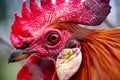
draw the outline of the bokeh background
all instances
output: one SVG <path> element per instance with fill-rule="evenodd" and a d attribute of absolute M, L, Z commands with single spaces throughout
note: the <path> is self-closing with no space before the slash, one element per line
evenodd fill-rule
<path fill-rule="evenodd" d="M 8 58 L 10 51 L 12 51 L 13 48 L 10 42 L 9 36 L 10 32 L 10 28 L 12 23 L 14 20 L 14 12 L 16 12 L 16 11 L 20 14 L 21 10 L 22 0 L 0 0 L 0 80 L 16 80 L 16 75 L 19 69 L 23 63 L 23 61 L 15 63 L 12 63 L 8 64 Z M 112 7 L 111 12 L 107 18 L 101 25 L 97 26 L 93 27 L 99 29 L 102 28 L 110 28 L 119 27 L 120 25 L 120 0 L 111 0 L 110 3 Z M 29 2 L 29 0 L 25 0 L 27 1 L 28 4 Z M 90 28 L 94 28 L 92 27 L 94 26 L 90 26 Z"/>

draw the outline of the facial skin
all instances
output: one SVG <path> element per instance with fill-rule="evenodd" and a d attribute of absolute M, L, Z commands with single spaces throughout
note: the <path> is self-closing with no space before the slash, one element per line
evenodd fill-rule
<path fill-rule="evenodd" d="M 43 29 L 39 32 L 37 33 L 39 33 L 34 40 L 35 41 L 30 42 L 32 43 L 25 44 L 24 41 L 22 45 L 24 45 L 18 48 L 19 49 L 28 50 L 32 55 L 34 52 L 37 53 L 42 56 L 48 56 L 53 57 L 55 58 L 58 54 L 59 52 L 63 50 L 63 49 L 67 47 L 67 48 L 78 47 L 79 45 L 77 41 L 78 40 L 75 40 L 73 36 L 66 30 L 61 30 L 61 31 L 57 29 L 50 28 L 44 29 Z M 15 46 L 20 44 L 13 44 Z"/>
<path fill-rule="evenodd" d="M 48 75 L 43 72 L 45 71 L 43 70 L 48 68 L 47 67 L 51 66 L 54 67 L 47 70 L 51 73 L 48 73 L 49 76 L 51 76 L 47 78 L 48 80 L 48 78 L 52 78 L 53 74 L 53 73 L 50 72 L 54 72 L 55 74 L 55 67 L 56 59 L 60 52 L 65 49 L 70 48 L 70 49 L 75 48 L 80 48 L 80 44 L 79 41 L 76 40 L 69 31 L 61 29 L 62 30 L 60 30 L 56 28 L 49 27 L 47 28 L 43 28 L 39 31 L 36 33 L 38 33 L 35 38 L 32 42 L 28 44 L 24 44 L 24 41 L 22 44 L 23 46 L 16 47 L 18 48 L 12 52 L 9 58 L 9 62 L 14 62 L 19 61 L 23 59 L 28 58 L 28 59 L 25 64 L 25 66 L 24 65 L 22 70 L 22 67 L 18 74 L 18 77 L 18 78 L 22 78 L 20 77 L 19 76 L 21 76 L 21 73 L 23 73 L 23 71 L 29 72 L 30 71 L 31 75 L 32 74 L 36 73 L 32 71 L 31 70 L 29 67 L 32 66 L 37 65 L 38 68 L 41 68 L 37 70 L 38 72 L 38 70 L 44 73 L 41 73 L 39 74 L 42 75 Z M 25 68 L 27 63 L 27 65 L 28 66 L 28 64 L 31 64 L 32 63 L 35 65 L 29 65 L 30 66 L 28 67 L 26 68 L 30 70 L 29 71 L 24 70 L 24 66 Z M 51 64 L 49 65 L 43 65 L 45 64 L 42 62 L 49 63 Z M 13 44 L 15 46 L 20 44 Z M 37 61 L 38 61 L 38 63 L 34 63 Z M 30 75 L 28 72 L 27 75 Z M 11 38 L 11 40 L 15 40 L 13 39 Z M 30 78 L 26 77 L 24 78 L 28 78 L 28 79 Z M 44 69 L 42 67 L 44 66 Z M 37 76 L 40 77 L 42 76 Z M 36 71 L 35 69 L 34 71 Z M 43 78 L 45 79 L 47 79 L 45 78 Z M 39 65 L 40 64 L 42 65 Z"/>

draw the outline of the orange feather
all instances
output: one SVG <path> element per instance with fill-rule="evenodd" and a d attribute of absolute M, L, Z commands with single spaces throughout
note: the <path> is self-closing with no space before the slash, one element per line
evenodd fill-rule
<path fill-rule="evenodd" d="M 72 79 L 77 80 L 120 80 L 120 28 L 114 28 L 116 29 L 104 30 L 97 30 L 91 31 L 88 35 L 84 37 L 83 41 L 81 43 L 82 49 L 82 53 L 83 59 L 82 64 L 79 70 L 72 78 Z"/>
<path fill-rule="evenodd" d="M 81 42 L 82 52 L 83 61 L 82 62 L 82 66 L 81 64 L 79 71 L 69 80 L 120 80 L 120 28 L 111 29 L 105 30 L 104 29 L 100 30 L 92 30 L 84 28 L 81 27 L 75 24 L 69 23 L 61 23 L 56 26 L 53 26 L 56 28 L 63 29 L 67 30 L 72 33 L 75 38 Z"/>

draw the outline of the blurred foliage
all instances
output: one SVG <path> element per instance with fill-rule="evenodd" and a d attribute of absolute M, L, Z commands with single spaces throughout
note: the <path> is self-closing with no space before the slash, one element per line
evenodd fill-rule
<path fill-rule="evenodd" d="M 14 16 L 13 15 L 15 11 L 15 10 L 19 9 L 17 10 L 21 10 L 18 8 L 22 7 L 18 5 L 21 5 L 20 2 L 22 2 L 22 0 L 0 0 L 0 80 L 16 80 L 16 76 L 18 71 L 20 68 L 22 64 L 22 63 L 19 62 L 15 63 L 9 63 L 8 65 L 8 58 L 10 53 L 13 49 L 12 45 L 10 43 L 9 36 L 10 30 L 10 26 L 13 21 Z M 15 7 L 17 5 L 19 6 L 17 7 Z"/>
<path fill-rule="evenodd" d="M 0 21 L 4 20 L 6 18 L 7 12 L 6 14 L 6 9 L 5 0 L 0 0 Z"/>
<path fill-rule="evenodd" d="M 8 42 L 7 44 L 7 40 L 6 42 L 3 38 L 0 37 L 0 80 L 16 80 L 16 75 L 18 71 L 18 68 L 20 68 L 20 63 L 12 64 L 8 64 L 8 57 L 10 52 L 11 52 L 13 48 Z"/>

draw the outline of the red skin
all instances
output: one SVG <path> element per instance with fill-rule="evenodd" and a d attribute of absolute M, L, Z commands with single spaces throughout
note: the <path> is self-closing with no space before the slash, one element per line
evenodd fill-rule
<path fill-rule="evenodd" d="M 51 26 L 62 22 L 78 24 L 91 25 L 98 25 L 103 22 L 105 18 L 106 18 L 110 11 L 109 0 L 80 0 L 71 0 L 68 2 L 63 1 L 65 0 L 56 0 L 56 4 L 54 4 L 50 1 L 52 0 L 41 0 L 41 8 L 39 8 L 37 4 L 36 5 L 35 0 L 30 0 L 30 8 L 29 10 L 26 6 L 26 2 L 24 0 L 22 10 L 22 15 L 21 17 L 17 15 L 17 12 L 15 15 L 15 20 L 12 26 L 10 37 L 12 43 L 15 48 L 23 48 L 21 47 L 25 44 L 30 44 L 28 48 L 25 49 L 29 50 L 33 50 L 37 52 L 37 54 L 32 55 L 28 58 L 27 62 L 23 65 L 17 76 L 17 80 L 37 80 L 43 78 L 43 80 L 54 80 L 56 79 L 55 68 L 55 60 L 60 51 L 62 51 L 65 47 L 66 42 L 75 36 L 70 35 L 72 34 L 66 30 L 61 30 L 52 28 Z M 54 46 L 48 45 L 46 41 L 47 34 L 53 31 L 54 31 L 58 32 L 61 36 L 61 39 L 59 43 L 58 43 Z M 34 71 L 39 71 L 43 72 L 42 74 L 38 72 L 36 76 L 34 76 Z M 29 66 L 29 63 L 31 68 L 32 65 L 32 69 L 28 67 L 26 66 Z M 49 62 L 49 64 L 41 64 L 44 63 L 42 62 L 47 63 Z M 40 57 L 43 56 L 45 57 Z"/>
<path fill-rule="evenodd" d="M 39 7 L 35 1 L 36 0 L 30 0 L 30 8 L 29 10 L 26 6 L 26 2 L 24 0 L 23 4 L 22 9 L 22 14 L 21 18 L 16 12 L 15 15 L 15 20 L 13 24 L 12 23 L 12 28 L 10 36 L 11 41 L 15 48 L 19 48 L 20 47 L 25 43 L 30 43 L 36 39 L 36 35 L 38 35 L 44 26 L 45 27 L 49 27 L 51 25 L 63 22 L 67 22 L 71 23 L 87 25 L 98 25 L 103 22 L 105 18 L 106 18 L 110 11 L 109 0 L 74 0 L 70 0 L 69 2 L 65 2 L 65 0 L 56 0 L 56 4 L 54 4 L 50 1 L 52 0 L 41 0 L 41 8 L 39 8 Z"/>
<path fill-rule="evenodd" d="M 24 67 L 23 65 L 19 72 L 17 76 L 17 80 L 51 80 L 53 77 L 53 75 L 55 71 L 55 66 L 53 61 L 43 57 L 41 57 L 37 55 L 34 54 L 30 56 L 27 61 L 24 65 Z"/>
<path fill-rule="evenodd" d="M 36 40 L 32 42 L 28 48 L 25 49 L 33 51 L 37 52 L 37 53 L 30 56 L 27 60 L 25 64 L 23 65 L 18 74 L 17 77 L 18 80 L 37 80 L 41 79 L 45 80 L 49 80 L 53 79 L 53 80 L 57 79 L 57 76 L 54 75 L 56 75 L 55 73 L 56 71 L 55 66 L 55 62 L 56 58 L 59 53 L 60 52 L 65 48 L 65 44 L 68 43 L 66 42 L 72 38 L 71 34 L 68 31 L 64 30 L 60 31 L 56 29 L 47 28 L 47 29 L 41 31 L 41 33 L 37 39 L 34 39 Z M 46 38 L 48 34 L 49 33 L 51 32 L 57 32 L 61 35 L 61 39 L 59 43 L 58 43 L 54 46 L 48 44 L 46 40 Z M 43 37 L 44 36 L 46 37 Z"/>

